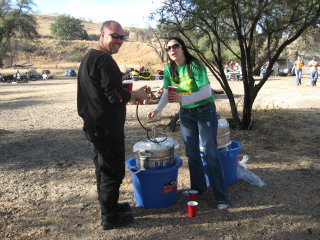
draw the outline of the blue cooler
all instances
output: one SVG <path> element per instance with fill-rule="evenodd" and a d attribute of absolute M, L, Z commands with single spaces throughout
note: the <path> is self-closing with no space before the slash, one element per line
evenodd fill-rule
<path fill-rule="evenodd" d="M 226 150 L 218 150 L 219 155 L 222 165 L 226 182 L 227 185 L 231 185 L 235 183 L 237 180 L 238 154 L 241 149 L 242 149 L 242 145 L 239 141 L 232 140 L 231 146 Z M 207 184 L 209 186 L 210 184 L 207 175 L 205 175 Z M 204 153 L 200 152 L 202 160 L 203 160 L 203 157 Z M 206 167 L 204 162 L 203 161 L 204 166 L 205 167 Z"/>
<path fill-rule="evenodd" d="M 136 167 L 136 158 L 132 158 L 126 161 L 126 168 L 130 169 L 133 185 L 136 205 L 146 208 L 163 208 L 175 204 L 177 200 L 177 185 L 178 169 L 182 164 L 182 159 L 176 156 L 175 157 L 175 165 L 166 168 L 152 169 L 147 170 L 145 169 L 141 169 Z"/>

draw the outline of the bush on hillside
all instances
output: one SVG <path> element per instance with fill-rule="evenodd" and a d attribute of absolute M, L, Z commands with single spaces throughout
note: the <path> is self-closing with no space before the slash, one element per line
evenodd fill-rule
<path fill-rule="evenodd" d="M 56 18 L 56 19 L 50 26 L 50 30 L 53 35 L 58 39 L 63 40 L 78 40 L 76 39 L 83 40 L 88 40 L 89 37 L 87 33 L 82 24 L 81 20 L 75 18 L 68 15 L 61 15 Z"/>

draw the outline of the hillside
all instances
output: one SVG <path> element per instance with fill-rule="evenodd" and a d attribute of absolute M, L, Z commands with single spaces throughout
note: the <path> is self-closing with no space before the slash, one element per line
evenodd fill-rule
<path fill-rule="evenodd" d="M 34 14 L 35 18 L 36 17 L 38 25 L 38 31 L 42 37 L 53 37 L 50 31 L 50 26 L 51 24 L 55 19 L 58 15 L 49 14 L 51 15 L 45 14 Z M 88 35 L 92 35 L 99 34 L 100 28 L 101 28 L 101 24 L 86 21 L 82 21 L 83 25 L 84 25 Z"/>
<path fill-rule="evenodd" d="M 87 41 L 76 40 L 72 41 L 59 41 L 54 39 L 50 31 L 50 25 L 58 15 L 53 15 L 35 14 L 38 25 L 38 31 L 41 36 L 37 43 L 28 43 L 22 48 L 28 51 L 23 52 L 19 51 L 14 56 L 12 63 L 19 65 L 26 65 L 26 72 L 30 67 L 40 72 L 44 69 L 49 69 L 54 75 L 61 76 L 68 67 L 77 69 L 81 59 L 90 47 L 92 47 L 96 41 L 95 40 Z M 142 65 L 155 71 L 162 68 L 161 62 L 152 48 L 145 43 L 139 42 L 133 42 L 134 34 L 130 32 L 129 41 L 124 42 L 124 43 L 118 54 L 113 55 L 114 59 L 118 62 L 120 69 L 123 71 L 128 68 L 133 67 L 138 67 Z M 91 39 L 96 39 L 99 35 L 101 24 L 83 21 L 83 24 Z M 4 74 L 9 73 L 14 73 L 18 68 L 9 68 L 1 70 Z"/>

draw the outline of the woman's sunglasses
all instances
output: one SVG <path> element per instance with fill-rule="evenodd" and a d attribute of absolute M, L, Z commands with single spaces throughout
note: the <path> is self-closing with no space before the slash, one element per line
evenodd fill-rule
<path fill-rule="evenodd" d="M 177 49 L 183 47 L 179 44 L 175 44 L 171 46 L 169 46 L 166 48 L 164 49 L 168 52 L 172 49 Z"/>
<path fill-rule="evenodd" d="M 125 36 L 124 35 L 120 35 L 116 33 L 108 33 L 108 35 L 109 35 L 113 38 L 111 39 L 119 40 L 117 39 L 124 40 L 125 38 Z"/>

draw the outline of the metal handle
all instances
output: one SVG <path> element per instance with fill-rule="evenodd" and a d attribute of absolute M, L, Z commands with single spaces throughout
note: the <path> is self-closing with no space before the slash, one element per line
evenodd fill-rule
<path fill-rule="evenodd" d="M 131 167 L 127 169 L 133 174 L 137 174 L 145 169 L 140 168 L 137 170 L 137 167 Z M 135 170 L 137 171 L 133 171 L 134 170 Z"/>
<path fill-rule="evenodd" d="M 147 158 L 152 156 L 152 153 L 151 153 L 144 151 L 139 151 L 138 153 L 140 157 Z"/>

